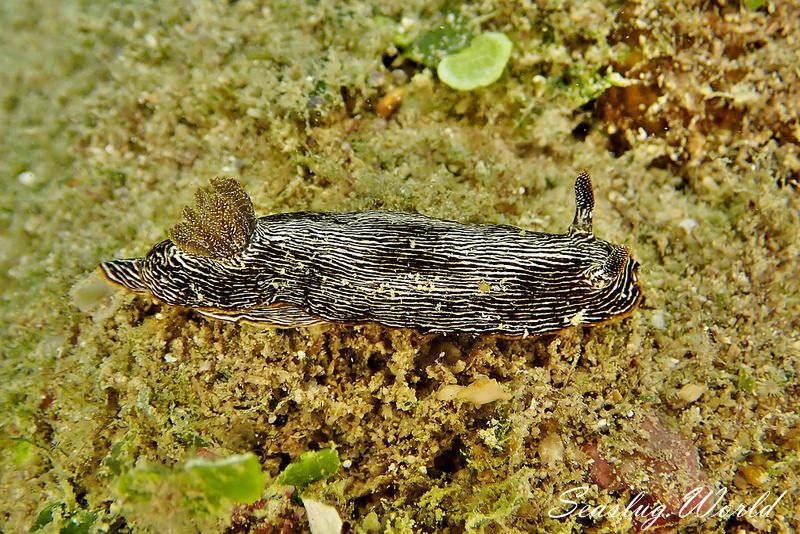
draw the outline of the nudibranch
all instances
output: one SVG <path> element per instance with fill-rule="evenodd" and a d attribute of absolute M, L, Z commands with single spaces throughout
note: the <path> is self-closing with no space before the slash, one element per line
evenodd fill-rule
<path fill-rule="evenodd" d="M 454 332 L 522 337 L 555 332 L 571 326 L 595 325 L 630 314 L 641 300 L 638 267 L 627 248 L 596 238 L 592 230 L 594 199 L 589 173 L 582 172 L 575 181 L 576 214 L 567 234 L 543 234 L 505 225 L 465 224 L 410 213 L 374 211 L 351 213 L 283 213 L 256 218 L 252 202 L 235 179 L 218 178 L 196 193 L 196 210 L 185 208 L 184 221 L 172 229 L 170 238 L 155 245 L 145 257 L 104 262 L 100 267 L 108 280 L 131 290 L 150 293 L 165 304 L 191 308 L 206 316 L 229 321 L 245 321 L 279 327 L 293 327 L 323 322 L 354 324 L 372 323 L 432 332 Z"/>

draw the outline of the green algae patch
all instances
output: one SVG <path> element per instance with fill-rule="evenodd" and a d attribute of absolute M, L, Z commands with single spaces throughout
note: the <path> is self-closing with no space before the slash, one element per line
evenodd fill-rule
<path fill-rule="evenodd" d="M 189 521 L 200 529 L 215 524 L 219 518 L 229 517 L 233 504 L 249 504 L 258 500 L 264 491 L 266 480 L 257 457 L 250 453 L 216 459 L 194 458 L 172 469 L 159 465 L 138 466 L 120 477 L 116 485 L 117 492 L 125 503 L 123 513 L 129 521 L 147 525 L 159 530 L 159 521 Z"/>
<path fill-rule="evenodd" d="M 59 534 L 88 534 L 91 530 L 98 518 L 98 514 L 93 512 L 80 511 L 74 512 L 69 511 L 64 502 L 56 502 L 48 505 L 40 511 L 29 531 L 30 533 L 54 531 L 57 526 Z"/>
<path fill-rule="evenodd" d="M 252 503 L 261 497 L 265 484 L 265 479 L 259 461 L 253 453 L 236 455 L 218 460 L 208 460 L 200 458 L 192 459 L 185 464 L 184 470 L 190 478 L 194 480 L 197 488 L 201 490 L 210 501 L 216 502 L 225 499 L 241 503 Z"/>
<path fill-rule="evenodd" d="M 36 453 L 34 445 L 30 441 L 23 439 L 15 439 L 10 441 L 14 444 L 10 448 L 12 464 L 18 467 L 26 465 L 35 457 Z"/>
<path fill-rule="evenodd" d="M 506 521 L 527 501 L 531 498 L 531 490 L 528 475 L 524 470 L 506 480 L 497 483 L 482 487 L 476 491 L 469 503 L 465 526 L 467 531 L 479 531 L 493 524 L 502 524 Z"/>
<path fill-rule="evenodd" d="M 490 85 L 498 80 L 502 74 L 509 59 L 512 48 L 512 42 L 505 34 L 497 32 L 490 32 L 482 34 L 471 41 L 468 47 L 457 53 L 444 57 L 438 66 L 437 73 L 441 81 L 450 87 L 462 91 L 469 91 Z"/>
<path fill-rule="evenodd" d="M 749 11 L 756 11 L 763 7 L 766 3 L 766 0 L 743 0 L 742 5 Z"/>
<path fill-rule="evenodd" d="M 404 54 L 410 59 L 416 62 L 432 68 L 437 66 L 448 54 L 454 53 L 465 48 L 474 36 L 470 23 L 467 19 L 456 13 L 449 13 L 444 17 L 444 21 L 432 29 L 420 33 L 414 39 L 409 41 L 402 25 L 395 35 L 395 43 L 399 46 L 408 46 Z"/>
<path fill-rule="evenodd" d="M 338 471 L 340 464 L 338 453 L 335 449 L 323 449 L 318 451 L 309 451 L 301 454 L 299 460 L 287 466 L 278 476 L 275 480 L 275 484 L 293 486 L 297 488 L 301 488 L 311 483 L 328 477 Z"/>
<path fill-rule="evenodd" d="M 183 492 L 196 508 L 211 511 L 219 509 L 223 501 L 249 504 L 259 499 L 265 487 L 265 479 L 258 460 L 254 454 L 248 453 L 215 460 L 199 458 L 189 460 L 183 466 L 173 469 L 157 466 L 137 467 L 122 476 L 118 483 L 118 489 L 121 494 L 130 497 L 141 497 L 148 498 L 157 494 L 159 486 L 163 484 L 183 488 Z"/>

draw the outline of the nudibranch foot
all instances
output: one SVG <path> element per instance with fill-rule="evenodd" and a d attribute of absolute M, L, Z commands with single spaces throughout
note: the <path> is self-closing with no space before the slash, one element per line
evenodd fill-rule
<path fill-rule="evenodd" d="M 231 312 L 227 312 L 223 310 L 197 309 L 200 314 L 211 318 L 237 322 L 241 321 L 260 324 L 273 327 L 284 328 L 317 324 L 324 321 L 310 315 L 301 308 L 288 304 L 278 304 L 271 306 L 251 308 L 246 310 Z"/>

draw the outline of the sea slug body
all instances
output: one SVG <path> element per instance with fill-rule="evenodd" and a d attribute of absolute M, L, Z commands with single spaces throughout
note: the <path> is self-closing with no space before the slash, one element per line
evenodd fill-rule
<path fill-rule="evenodd" d="M 351 213 L 285 213 L 256 218 L 251 201 L 235 179 L 213 178 L 210 187 L 197 192 L 197 210 L 185 209 L 185 221 L 171 230 L 172 239 L 157 243 L 145 257 L 104 262 L 99 266 L 110 281 L 137 292 L 147 292 L 167 304 L 192 308 L 205 316 L 232 321 L 246 321 L 280 327 L 304 326 L 324 321 L 349 324 L 376 323 L 389 327 L 417 328 L 424 331 L 493 334 L 517 337 L 555 332 L 571 326 L 595 325 L 630 314 L 642 297 L 637 275 L 639 266 L 625 247 L 596 238 L 591 230 L 594 201 L 590 176 L 585 171 L 576 178 L 576 217 L 566 234 L 537 233 L 510 226 L 461 224 L 416 214 L 382 211 Z"/>

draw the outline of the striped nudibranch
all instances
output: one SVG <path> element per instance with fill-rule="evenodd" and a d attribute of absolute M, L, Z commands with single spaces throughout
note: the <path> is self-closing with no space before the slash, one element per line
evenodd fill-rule
<path fill-rule="evenodd" d="M 567 234 L 536 233 L 510 226 L 482 224 L 463 224 L 410 213 L 371 211 L 355 213 L 285 213 L 255 218 L 251 200 L 235 179 L 213 178 L 211 187 L 197 191 L 197 210 L 184 209 L 184 221 L 171 230 L 171 239 L 157 243 L 144 258 L 114 260 L 99 265 L 107 279 L 137 292 L 148 292 L 166 304 L 189 307 L 208 317 L 232 321 L 247 321 L 281 327 L 308 325 L 324 321 L 352 324 L 375 322 L 388 327 L 410 327 L 425 331 L 524 336 L 555 332 L 570 326 L 599 324 L 631 313 L 642 296 L 637 276 L 638 265 L 625 247 L 596 238 L 592 231 L 593 195 L 590 176 L 583 171 L 575 183 L 576 214 Z"/>

